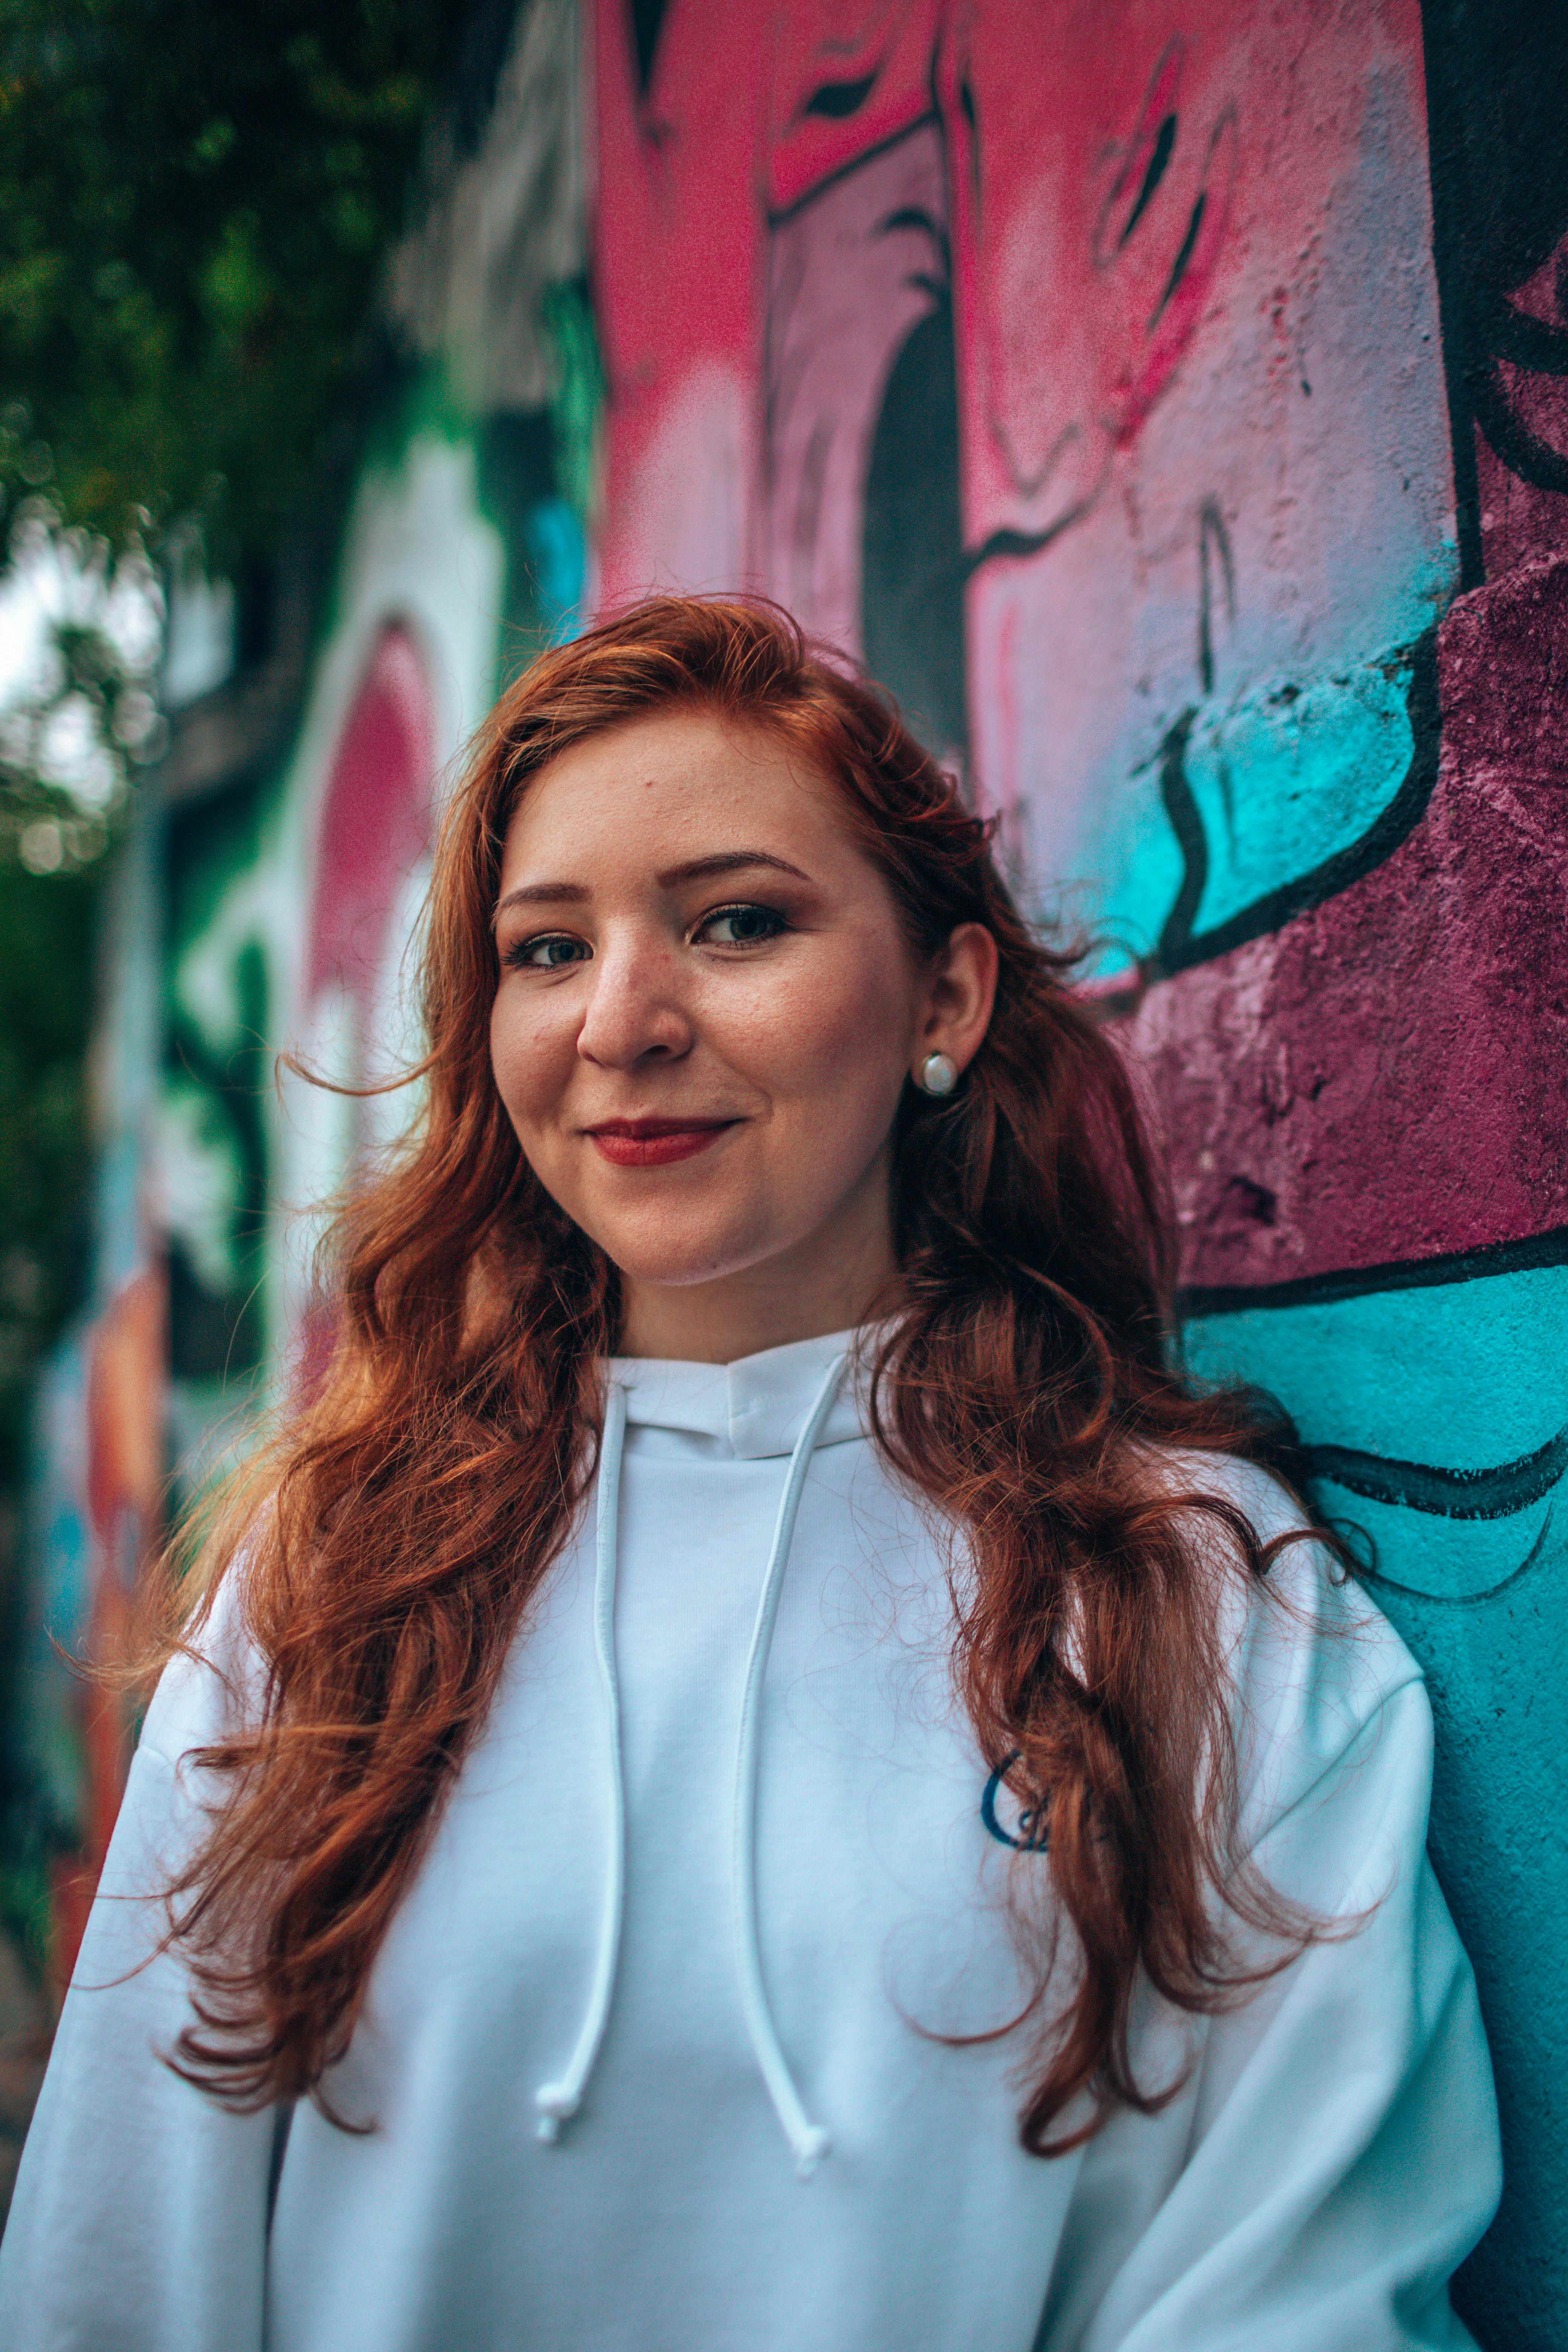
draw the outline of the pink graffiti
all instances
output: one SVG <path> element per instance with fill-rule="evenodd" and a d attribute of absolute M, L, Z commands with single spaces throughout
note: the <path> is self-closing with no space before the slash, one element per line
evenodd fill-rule
<path fill-rule="evenodd" d="M 755 12 L 731 0 L 687 0 L 666 12 L 653 84 L 640 93 L 630 43 L 630 12 L 616 0 L 597 0 L 594 18 L 597 195 L 594 253 L 596 311 L 608 392 L 604 444 L 605 516 L 598 544 L 601 602 L 609 606 L 658 586 L 721 587 L 753 579 L 750 543 L 762 446 L 754 389 L 761 367 L 763 251 L 755 165 L 763 99 L 753 66 Z"/>
<path fill-rule="evenodd" d="M 1238 164 L 1233 8 L 1226 5 L 1081 6 L 1043 12 L 1028 0 L 984 0 L 942 48 L 939 82 L 952 149 L 952 236 L 965 472 L 966 539 L 978 547 L 1001 531 L 1036 538 L 1084 513 L 1102 491 L 1116 452 L 1131 447 L 1199 328 L 1226 248 Z"/>
<path fill-rule="evenodd" d="M 1098 496 L 1115 452 L 1132 444 L 1201 324 L 1226 246 L 1239 152 L 1226 39 L 1199 41 L 1194 16 L 1226 32 L 1226 5 L 1154 9 L 1135 1 L 1044 14 L 1028 0 L 886 0 L 847 26 L 843 9 L 679 0 L 664 13 L 647 91 L 639 91 L 625 7 L 600 0 L 595 19 L 598 198 L 594 261 L 608 383 L 601 587 L 608 604 L 661 583 L 761 584 L 799 599 L 799 583 L 768 520 L 813 499 L 809 430 L 794 445 L 755 388 L 779 381 L 781 338 L 837 352 L 842 376 L 855 365 L 833 319 L 813 314 L 857 295 L 859 337 L 879 355 L 857 381 L 875 394 L 908 312 L 908 286 L 884 268 L 863 287 L 845 245 L 868 246 L 889 218 L 922 210 L 942 251 L 921 260 L 951 278 L 958 314 L 967 536 L 977 544 L 997 531 L 1037 537 Z M 864 166 L 928 121 L 940 179 L 917 205 L 889 201 L 888 175 Z M 768 246 L 806 203 L 858 166 L 829 227 L 816 222 L 819 267 L 781 270 Z M 801 616 L 854 646 L 859 626 L 837 573 Z M 839 539 L 858 525 L 856 484 L 834 482 Z"/>

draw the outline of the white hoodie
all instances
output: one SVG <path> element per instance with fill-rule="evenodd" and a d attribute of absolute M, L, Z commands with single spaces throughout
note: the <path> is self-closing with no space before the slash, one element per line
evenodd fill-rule
<path fill-rule="evenodd" d="M 1142 2001 L 1135 2044 L 1141 2082 L 1184 2084 L 1155 2117 L 1121 2112 L 1081 2151 L 1041 2161 L 1017 2145 L 1027 2034 L 956 2044 L 1014 2016 L 1024 1987 L 1004 1904 L 1009 1877 L 1046 1867 L 952 1692 L 946 1557 L 922 1506 L 883 1470 L 851 1378 L 831 1385 L 843 1339 L 784 1347 L 725 1367 L 619 1361 L 600 1491 L 517 1644 L 497 1704 L 374 1969 L 367 2011 L 331 2094 L 369 2133 L 337 2131 L 310 2105 L 235 2118 L 160 2064 L 185 2014 L 181 1967 L 166 1955 L 131 1975 L 158 1931 L 145 1889 L 199 1825 L 197 1774 L 179 1763 L 224 1717 L 218 1677 L 182 1663 L 168 1671 L 150 1713 L 19 2178 L 0 2266 L 0 2345 L 37 2352 L 1388 2352 L 1468 2345 L 1443 2283 L 1489 2219 L 1499 2189 L 1495 2109 L 1471 1975 L 1424 1854 L 1432 1734 L 1419 1673 L 1391 1629 L 1304 1544 L 1289 1548 L 1271 1575 L 1293 1605 L 1233 1590 L 1244 1841 L 1274 1886 L 1349 1923 L 1223 2017 L 1194 2023 Z M 1279 1488 L 1241 1465 L 1185 1459 L 1269 1534 L 1294 1521 Z"/>

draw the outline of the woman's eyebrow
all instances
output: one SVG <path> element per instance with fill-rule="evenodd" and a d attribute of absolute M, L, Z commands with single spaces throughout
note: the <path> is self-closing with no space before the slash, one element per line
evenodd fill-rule
<path fill-rule="evenodd" d="M 501 898 L 496 909 L 497 919 L 512 906 L 580 903 L 588 898 L 590 893 L 584 886 L 568 881 L 545 880 L 515 887 Z"/>
<path fill-rule="evenodd" d="M 810 877 L 787 860 L 760 849 L 742 849 L 709 855 L 660 871 L 656 877 L 660 888 L 668 889 L 685 882 L 707 878 L 754 866 L 779 871 L 808 883 Z M 497 919 L 512 907 L 581 904 L 592 896 L 586 885 L 563 880 L 547 880 L 518 886 L 501 898 L 496 909 Z"/>
<path fill-rule="evenodd" d="M 756 849 L 742 849 L 716 854 L 686 862 L 660 872 L 657 877 L 660 887 L 667 889 L 682 882 L 706 878 L 752 866 L 760 866 L 784 873 L 803 881 L 809 881 L 811 877 L 796 866 L 775 855 Z"/>

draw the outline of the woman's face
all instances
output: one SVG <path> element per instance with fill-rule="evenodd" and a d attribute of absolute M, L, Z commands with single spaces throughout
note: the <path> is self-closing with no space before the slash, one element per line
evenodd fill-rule
<path fill-rule="evenodd" d="M 892 1271 L 889 1230 L 889 1132 L 904 1081 L 932 1049 L 965 1063 L 983 1037 L 994 988 L 994 948 L 980 926 L 964 926 L 930 968 L 910 950 L 886 881 L 847 834 L 837 790 L 766 733 L 680 708 L 625 723 L 562 753 L 529 784 L 505 839 L 495 930 L 501 972 L 490 1027 L 496 1084 L 528 1160 L 549 1192 L 620 1268 L 630 1351 L 724 1357 L 854 1322 Z"/>

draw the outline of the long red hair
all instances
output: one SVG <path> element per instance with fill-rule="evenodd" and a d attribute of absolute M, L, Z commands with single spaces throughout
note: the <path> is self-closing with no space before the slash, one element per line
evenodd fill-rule
<path fill-rule="evenodd" d="M 955 1530 L 953 1671 L 982 1752 L 1044 1825 L 1045 1849 L 1020 1861 L 1047 1900 L 1019 1909 L 1043 1993 L 1061 1924 L 1079 1948 L 1066 2007 L 1040 2014 L 1020 2133 L 1037 2154 L 1071 2145 L 1114 2102 L 1147 2108 L 1169 2089 L 1133 2079 L 1129 2010 L 1139 1976 L 1184 2011 L 1208 2011 L 1249 1979 L 1219 1925 L 1227 1905 L 1294 1946 L 1310 1928 L 1237 1872 L 1229 1841 L 1236 1787 L 1215 1592 L 1215 1534 L 1241 1576 L 1262 1577 L 1270 1553 L 1237 1508 L 1155 1474 L 1159 1448 L 1226 1452 L 1288 1467 L 1291 1433 L 1243 1393 L 1197 1395 L 1170 1367 L 1171 1223 L 1120 1054 L 1066 986 L 1072 961 L 1024 922 L 994 862 L 986 829 L 877 690 L 812 651 L 785 614 L 752 602 L 657 598 L 537 658 L 491 714 L 448 811 L 437 855 L 424 963 L 424 1099 L 405 1146 L 344 1209 L 335 1232 L 342 1337 L 321 1391 L 232 1486 L 205 1542 L 179 1646 L 193 1645 L 225 1571 L 264 1675 L 259 1716 L 202 1756 L 229 1784 L 213 1832 L 172 1891 L 172 1934 L 191 1967 L 194 2012 L 170 2063 L 237 2107 L 313 2094 L 353 2032 L 377 1951 L 593 1477 L 602 1400 L 599 1361 L 617 1341 L 617 1273 L 542 1188 L 521 1152 L 490 1076 L 488 1025 L 499 973 L 491 931 L 503 838 L 519 797 L 554 754 L 637 713 L 695 703 L 780 738 L 838 788 L 847 822 L 886 877 L 916 954 L 931 954 L 961 922 L 985 923 L 1001 955 L 994 1019 L 957 1093 L 940 1102 L 907 1087 L 894 1133 L 893 1217 L 901 1298 L 875 1364 L 876 1441 Z M 1085 2092 L 1088 2121 L 1052 2129 Z"/>

